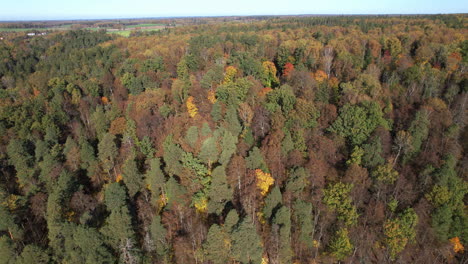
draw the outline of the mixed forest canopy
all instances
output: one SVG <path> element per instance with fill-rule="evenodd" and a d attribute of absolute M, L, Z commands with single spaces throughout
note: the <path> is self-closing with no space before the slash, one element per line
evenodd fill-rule
<path fill-rule="evenodd" d="M 467 261 L 468 225 L 467 197 L 468 157 L 467 107 L 468 103 L 468 20 L 466 15 L 432 16 L 339 16 L 226 19 L 216 18 L 178 19 L 181 25 L 153 32 L 140 32 L 127 38 L 108 34 L 104 31 L 71 30 L 30 37 L 24 33 L 3 33 L 0 43 L 0 263 L 256 263 L 462 263 Z"/>

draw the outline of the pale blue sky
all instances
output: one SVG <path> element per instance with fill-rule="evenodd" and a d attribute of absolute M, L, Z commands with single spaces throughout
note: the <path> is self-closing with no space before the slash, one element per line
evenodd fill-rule
<path fill-rule="evenodd" d="M 348 0 L 233 0 L 229 1 L 215 0 L 117 0 L 110 1 L 99 0 L 0 0 L 0 20 L 30 20 L 53 19 L 76 19 L 109 18 L 152 17 L 185 16 L 213 16 L 236 15 L 270 15 L 303 14 L 403 14 L 468 13 L 468 0 L 360 0 L 356 1 Z"/>

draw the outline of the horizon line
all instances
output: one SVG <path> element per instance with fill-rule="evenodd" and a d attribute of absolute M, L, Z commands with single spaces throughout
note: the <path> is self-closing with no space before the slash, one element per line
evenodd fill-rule
<path fill-rule="evenodd" d="M 235 17 L 285 17 L 292 16 L 290 17 L 299 16 L 419 16 L 452 15 L 467 15 L 468 13 L 460 12 L 455 12 L 451 13 L 450 12 L 446 13 L 347 13 L 335 14 L 331 13 L 327 14 L 319 14 L 321 13 L 313 14 L 264 14 L 224 15 L 185 15 L 163 16 L 145 16 L 137 17 L 139 16 L 130 17 L 108 17 L 74 18 L 56 18 L 46 19 L 48 18 L 40 19 L 12 19 L 2 20 L 0 17 L 0 23 L 9 22 L 44 22 L 61 21 L 65 22 L 70 21 L 85 21 L 108 20 L 127 20 L 150 19 L 170 19 L 193 18 L 212 18 Z"/>

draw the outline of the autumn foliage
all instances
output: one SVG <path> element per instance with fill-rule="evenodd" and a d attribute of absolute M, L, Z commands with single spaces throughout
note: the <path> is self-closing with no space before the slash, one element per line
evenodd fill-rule
<path fill-rule="evenodd" d="M 468 41 L 466 31 L 468 14 L 455 15 L 220 17 L 87 21 L 62 21 L 1 23 L 0 28 L 58 26 L 64 29 L 43 35 L 27 36 L 27 31 L 1 31 L 0 62 L 0 263 L 190 263 L 209 264 L 240 263 L 466 263 L 464 245 L 468 242 L 466 205 L 468 190 L 466 171 L 468 162 L 467 101 Z M 157 24 L 155 31 L 133 30 L 127 38 L 116 34 L 109 28 L 132 27 L 140 23 Z M 95 31 L 84 28 L 102 28 Z"/>
<path fill-rule="evenodd" d="M 292 63 L 288 62 L 284 65 L 283 74 L 284 77 L 289 77 L 291 73 L 294 69 L 294 65 Z"/>
<path fill-rule="evenodd" d="M 450 243 L 452 244 L 454 252 L 457 253 L 463 253 L 464 251 L 464 247 L 462 243 L 460 241 L 459 237 L 455 237 L 450 239 Z"/>
<path fill-rule="evenodd" d="M 272 178 L 270 173 L 263 172 L 261 169 L 256 169 L 255 172 L 257 182 L 257 186 L 260 191 L 260 195 L 265 196 L 268 192 L 270 188 L 271 184 L 272 186 L 274 182 L 274 179 Z"/>
<path fill-rule="evenodd" d="M 188 112 L 190 117 L 194 118 L 198 113 L 198 109 L 195 104 L 194 102 L 194 98 L 195 97 L 191 96 L 187 98 L 186 105 Z"/>

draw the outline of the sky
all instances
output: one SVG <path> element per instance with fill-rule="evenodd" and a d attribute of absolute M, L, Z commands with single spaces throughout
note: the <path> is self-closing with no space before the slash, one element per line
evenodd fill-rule
<path fill-rule="evenodd" d="M 468 0 L 462 0 L 233 0 L 229 1 L 217 0 L 1 0 L 0 9 L 0 21 L 17 20 L 42 20 L 75 19 L 124 18 L 198 16 L 260 15 L 287 15 L 310 14 L 429 14 L 452 13 L 468 13 Z"/>

